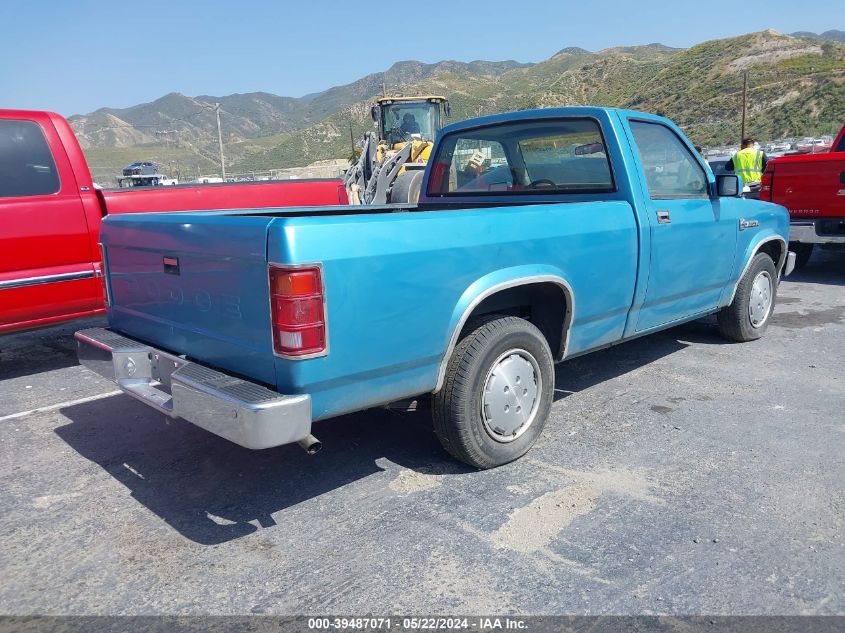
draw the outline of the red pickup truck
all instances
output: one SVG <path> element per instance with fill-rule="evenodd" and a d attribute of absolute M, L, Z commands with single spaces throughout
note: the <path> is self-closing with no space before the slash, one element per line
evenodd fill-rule
<path fill-rule="evenodd" d="M 796 252 L 796 269 L 806 265 L 816 244 L 829 248 L 845 248 L 845 125 L 832 145 L 829 153 L 784 156 L 769 161 L 764 172 L 761 183 L 760 199 L 781 204 L 789 209 L 791 222 L 789 250 Z"/>
<path fill-rule="evenodd" d="M 111 191 L 95 188 L 84 155 L 70 126 L 61 115 L 47 112 L 0 109 L 0 289 L 0 334 L 49 325 L 105 312 L 98 243 L 100 224 L 106 214 L 144 212 L 338 205 L 347 204 L 345 188 L 340 180 L 302 180 L 145 188 Z"/>

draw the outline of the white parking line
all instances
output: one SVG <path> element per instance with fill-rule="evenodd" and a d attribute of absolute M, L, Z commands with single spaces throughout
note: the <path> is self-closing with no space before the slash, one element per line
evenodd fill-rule
<path fill-rule="evenodd" d="M 116 390 L 97 395 L 64 402 L 4 416 L 0 418 L 0 422 L 21 418 L 29 415 L 56 410 L 64 407 L 76 405 L 98 400 L 115 395 L 123 393 L 121 390 Z"/>

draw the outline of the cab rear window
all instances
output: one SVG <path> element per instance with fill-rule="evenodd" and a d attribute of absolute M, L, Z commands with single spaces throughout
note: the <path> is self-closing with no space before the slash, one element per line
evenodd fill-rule
<path fill-rule="evenodd" d="M 615 187 L 604 141 L 599 124 L 593 119 L 552 119 L 544 121 L 515 122 L 463 131 L 446 136 L 441 143 L 429 177 L 428 196 L 494 195 L 527 195 L 573 193 L 601 193 L 614 191 Z"/>
<path fill-rule="evenodd" d="M 60 183 L 54 159 L 40 126 L 33 121 L 15 120 L 0 120 L 0 198 L 54 194 L 59 191 Z"/>

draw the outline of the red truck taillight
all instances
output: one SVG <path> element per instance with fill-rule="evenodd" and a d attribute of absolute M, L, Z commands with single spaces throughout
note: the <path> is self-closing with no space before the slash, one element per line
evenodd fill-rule
<path fill-rule="evenodd" d="M 297 357 L 311 356 L 326 353 L 325 297 L 320 266 L 290 268 L 271 264 L 269 268 L 269 279 L 274 351 L 279 355 Z"/>
<path fill-rule="evenodd" d="M 773 192 L 772 190 L 773 186 L 773 170 L 770 168 L 763 172 L 761 179 L 761 184 L 759 200 L 772 202 Z"/>
<path fill-rule="evenodd" d="M 435 193 L 445 193 L 444 188 L 444 182 L 447 176 L 449 167 L 450 166 L 449 162 L 437 162 L 432 165 L 427 192 L 434 194 Z"/>

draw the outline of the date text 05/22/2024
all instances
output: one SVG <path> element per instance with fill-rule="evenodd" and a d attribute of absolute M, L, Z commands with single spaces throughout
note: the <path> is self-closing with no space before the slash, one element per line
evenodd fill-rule
<path fill-rule="evenodd" d="M 485 617 L 404 617 L 399 618 L 387 617 L 355 617 L 345 618 L 341 617 L 321 618 L 308 618 L 307 625 L 310 630 L 388 630 L 392 629 L 405 630 L 463 630 L 484 631 L 507 630 L 523 630 L 527 628 L 527 623 L 523 620 L 515 618 Z"/>

